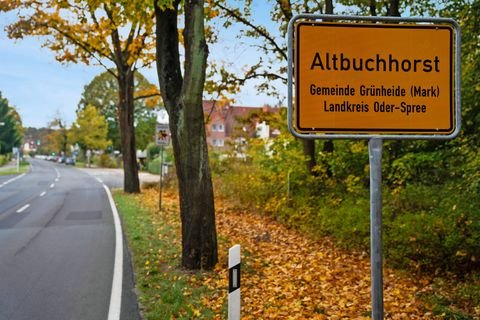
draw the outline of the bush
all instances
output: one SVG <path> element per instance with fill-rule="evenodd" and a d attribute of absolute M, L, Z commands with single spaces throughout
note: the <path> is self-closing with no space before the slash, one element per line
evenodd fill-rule
<path fill-rule="evenodd" d="M 217 194 L 229 198 L 239 206 L 268 214 L 289 225 L 318 235 L 331 235 L 344 246 L 368 251 L 370 239 L 368 159 L 366 144 L 361 141 L 336 143 L 333 155 L 319 152 L 314 176 L 307 172 L 300 143 L 282 136 L 267 145 L 256 141 L 249 143 L 248 161 L 212 154 L 211 166 Z M 473 167 L 465 166 L 471 173 L 466 182 L 457 167 L 455 175 L 449 173 L 451 157 L 442 157 L 442 152 L 433 150 L 428 152 L 406 152 L 391 162 L 385 173 L 383 221 L 384 229 L 384 252 L 389 263 L 397 267 L 428 271 L 454 272 L 459 274 L 478 269 L 480 256 L 480 210 L 477 205 L 480 201 L 479 183 Z M 327 164 L 330 168 L 332 176 L 327 173 Z M 480 159 L 476 154 L 471 156 L 476 160 Z"/>
<path fill-rule="evenodd" d="M 6 155 L 0 155 L 0 166 L 1 166 L 5 165 L 8 161 L 8 159 Z"/>
<path fill-rule="evenodd" d="M 96 166 L 106 168 L 116 168 L 117 166 L 115 161 L 107 154 L 101 154 L 100 156 L 94 157 L 93 162 Z"/>
<path fill-rule="evenodd" d="M 403 190 L 389 202 L 386 209 L 388 213 L 385 223 L 385 242 L 386 254 L 394 265 L 402 267 L 411 266 L 423 270 L 437 269 L 443 271 L 450 271 L 459 274 L 477 269 L 480 255 L 480 211 L 476 205 L 480 199 L 472 194 L 454 193 L 455 183 L 450 183 L 440 186 L 431 186 L 417 185 L 409 186 Z"/>
<path fill-rule="evenodd" d="M 408 153 L 392 161 L 392 163 L 385 177 L 386 182 L 393 188 L 400 188 L 412 183 L 430 185 L 437 185 L 442 183 L 448 176 L 448 167 L 444 160 L 444 155 L 440 152 L 418 152 L 416 153 Z"/>
<path fill-rule="evenodd" d="M 158 157 L 152 160 L 147 163 L 147 171 L 153 174 L 160 174 L 160 161 L 161 161 L 160 157 Z"/>
<path fill-rule="evenodd" d="M 161 147 L 153 143 L 150 143 L 147 147 L 147 160 L 152 160 L 159 156 L 161 148 Z"/>

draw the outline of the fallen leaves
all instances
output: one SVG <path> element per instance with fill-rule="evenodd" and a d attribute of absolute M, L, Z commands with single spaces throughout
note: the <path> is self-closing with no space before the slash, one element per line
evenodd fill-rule
<path fill-rule="evenodd" d="M 234 244 L 240 244 L 242 248 L 242 319 L 290 319 L 294 320 L 309 319 L 370 319 L 371 308 L 370 293 L 370 269 L 369 258 L 365 253 L 349 252 L 336 248 L 331 239 L 313 240 L 308 236 L 287 228 L 271 218 L 232 208 L 226 201 L 216 199 L 216 219 L 219 242 L 219 262 L 213 273 L 206 273 L 201 276 L 195 275 L 190 276 L 191 284 L 205 286 L 209 293 L 202 300 L 202 304 L 214 313 L 214 319 L 224 319 L 228 284 L 227 249 Z M 384 272 L 384 306 L 386 319 L 435 319 L 418 298 L 419 293 L 426 290 L 430 283 L 428 279 L 411 279 L 386 268 Z M 175 194 L 168 194 L 163 200 L 166 211 L 158 214 L 169 214 L 169 221 L 179 230 L 178 212 L 175 215 L 177 202 Z M 138 196 L 146 207 L 155 213 L 158 202 L 158 191 L 148 190 Z"/>

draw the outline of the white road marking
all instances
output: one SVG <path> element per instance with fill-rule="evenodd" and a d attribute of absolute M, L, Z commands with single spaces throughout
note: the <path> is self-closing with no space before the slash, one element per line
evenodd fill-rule
<path fill-rule="evenodd" d="M 20 213 L 24 211 L 30 207 L 30 204 L 27 204 L 25 205 L 16 211 L 18 213 Z"/>
<path fill-rule="evenodd" d="M 57 178 L 56 177 L 55 182 L 58 182 L 59 180 L 59 178 Z"/>
<path fill-rule="evenodd" d="M 6 185 L 15 181 L 23 177 L 24 175 L 25 177 L 25 173 L 23 174 L 22 174 L 13 178 L 10 179 L 4 182 L 3 181 L 3 185 Z"/>
<path fill-rule="evenodd" d="M 45 191 L 41 193 L 40 196 L 41 197 L 45 196 L 47 192 Z"/>
<path fill-rule="evenodd" d="M 112 286 L 109 309 L 108 316 L 108 320 L 119 320 L 121 311 L 122 290 L 123 274 L 123 242 L 121 225 L 119 215 L 110 191 L 105 184 L 103 186 L 107 194 L 109 201 L 113 214 L 115 230 L 115 254 Z"/>
<path fill-rule="evenodd" d="M 54 168 L 56 172 L 57 176 L 57 178 L 61 178 L 61 175 L 58 169 L 56 168 Z"/>
<path fill-rule="evenodd" d="M 50 186 L 50 188 L 54 188 L 55 186 L 55 184 L 53 182 Z"/>
<path fill-rule="evenodd" d="M 103 181 L 99 178 L 97 178 L 95 179 L 101 183 L 103 183 Z"/>

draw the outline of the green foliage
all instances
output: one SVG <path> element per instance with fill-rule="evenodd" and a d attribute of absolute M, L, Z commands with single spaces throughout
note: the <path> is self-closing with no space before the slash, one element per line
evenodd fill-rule
<path fill-rule="evenodd" d="M 77 143 L 82 146 L 84 150 L 92 149 L 97 150 L 105 150 L 110 143 L 107 139 L 107 124 L 103 115 L 92 105 L 88 105 L 86 108 L 78 111 L 76 120 L 72 125 L 69 134 L 70 141 Z"/>
<path fill-rule="evenodd" d="M 393 188 L 403 187 L 408 184 L 417 183 L 421 183 L 429 185 L 437 185 L 443 181 L 448 175 L 448 167 L 446 166 L 444 154 L 443 152 L 418 152 L 416 153 L 410 152 L 397 159 L 393 160 L 387 175 L 386 180 Z"/>
<path fill-rule="evenodd" d="M 117 165 L 115 161 L 107 154 L 101 154 L 100 156 L 96 157 L 95 156 L 93 160 L 94 164 L 98 167 L 107 168 L 117 168 Z"/>
<path fill-rule="evenodd" d="M 148 162 L 147 167 L 147 171 L 153 174 L 160 174 L 160 157 L 158 157 Z"/>
<path fill-rule="evenodd" d="M 156 157 L 150 160 L 148 160 L 147 167 L 147 171 L 154 174 L 160 174 L 160 165 L 161 161 L 160 152 L 160 147 L 156 146 L 159 148 L 158 153 L 156 153 Z M 164 164 L 171 163 L 173 159 L 172 158 L 172 151 L 169 149 L 165 149 L 164 147 L 163 152 L 163 162 Z M 150 156 L 147 150 L 147 160 Z M 156 151 L 154 147 L 152 146 L 151 150 Z"/>
<path fill-rule="evenodd" d="M 5 165 L 9 160 L 9 157 L 6 155 L 0 155 L 0 166 L 1 166 Z"/>
<path fill-rule="evenodd" d="M 136 144 L 138 150 L 143 150 L 147 147 L 149 143 L 154 140 L 155 132 L 156 120 L 156 115 L 157 114 L 153 113 L 146 117 L 139 119 L 135 128 L 135 132 Z"/>
<path fill-rule="evenodd" d="M 480 211 L 476 205 L 480 200 L 480 176 L 477 172 L 480 161 L 479 153 L 464 145 L 461 137 L 457 144 L 417 143 L 387 145 L 386 154 L 391 146 L 396 154 L 396 160 L 386 156 L 384 171 L 384 201 L 385 255 L 391 265 L 418 270 L 463 273 L 477 269 L 480 256 Z M 273 216 L 287 224 L 319 236 L 326 235 L 333 236 L 343 246 L 365 250 L 369 248 L 369 177 L 367 144 L 363 141 L 346 142 L 342 141 L 335 142 L 335 150 L 333 154 L 318 153 L 315 175 L 310 175 L 303 164 L 305 160 L 300 142 L 287 135 L 282 135 L 270 142 L 250 141 L 247 161 L 229 157 L 223 159 L 216 153 L 212 158 L 211 165 L 216 181 L 216 191 L 221 195 L 235 200 L 239 206 L 247 207 Z M 327 171 L 327 166 L 332 171 L 330 176 Z"/>
<path fill-rule="evenodd" d="M 403 267 L 409 266 L 424 270 L 430 269 L 462 273 L 476 268 L 480 253 L 480 211 L 476 205 L 480 199 L 477 195 L 458 192 L 457 187 L 458 182 L 453 183 L 449 182 L 439 186 L 412 185 L 405 188 L 397 195 L 389 197 L 385 210 L 385 246 L 387 254 L 393 264 Z"/>
<path fill-rule="evenodd" d="M 161 147 L 157 145 L 154 143 L 150 143 L 147 147 L 147 158 L 149 161 L 152 160 L 158 156 L 159 156 L 161 148 Z"/>
<path fill-rule="evenodd" d="M 83 110 L 89 105 L 95 106 L 106 119 L 108 126 L 108 132 L 107 137 L 112 143 L 114 150 L 120 150 L 120 136 L 118 118 L 119 96 L 119 85 L 113 70 L 108 70 L 98 75 L 87 85 L 84 88 L 81 99 L 78 105 L 78 111 Z M 158 89 L 155 85 L 150 83 L 139 71 L 135 72 L 134 95 L 134 117 L 136 124 L 136 139 L 137 149 L 144 149 L 149 142 L 153 140 L 154 132 L 155 128 L 156 114 L 154 110 L 159 104 L 159 98 Z"/>
<path fill-rule="evenodd" d="M 347 195 L 342 198 L 337 196 L 330 199 L 323 199 L 319 202 L 319 206 L 314 209 L 316 213 L 309 225 L 308 231 L 316 233 L 319 235 L 326 235 L 333 236 L 341 246 L 354 249 L 368 250 L 370 242 L 370 222 L 368 192 L 364 192 L 363 196 L 355 196 Z"/>
<path fill-rule="evenodd" d="M 0 154 L 4 155 L 11 152 L 13 147 L 17 147 L 21 144 L 22 138 L 22 133 L 21 120 L 19 115 L 16 111 L 14 107 L 10 106 L 8 100 L 2 97 L 2 93 L 0 91 Z"/>

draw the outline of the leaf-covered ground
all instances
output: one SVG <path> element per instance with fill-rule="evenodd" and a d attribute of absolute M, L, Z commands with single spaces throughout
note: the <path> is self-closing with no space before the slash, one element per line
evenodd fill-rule
<path fill-rule="evenodd" d="M 228 248 L 234 244 L 240 244 L 242 248 L 242 319 L 370 319 L 371 306 L 370 297 L 370 271 L 369 258 L 366 253 L 347 252 L 336 247 L 330 239 L 313 240 L 309 236 L 287 228 L 271 218 L 233 208 L 227 202 L 216 200 L 216 218 L 219 243 L 219 262 L 214 272 L 206 273 L 202 276 L 192 275 L 189 280 L 191 285 L 208 287 L 209 292 L 202 298 L 202 304 L 214 313 L 214 319 L 225 319 L 228 282 L 227 261 Z M 425 278 L 411 278 L 388 269 L 384 269 L 384 299 L 386 319 L 436 319 L 429 308 L 422 303 L 420 296 L 430 290 L 430 280 Z M 160 219 L 170 224 L 178 234 L 172 246 L 180 246 L 180 229 L 176 195 L 170 194 L 164 195 L 163 204 L 165 209 L 161 214 L 157 212 L 158 194 L 156 190 L 148 189 L 138 196 L 137 200 L 151 212 L 153 221 Z M 148 265 L 149 269 L 156 266 Z"/>

